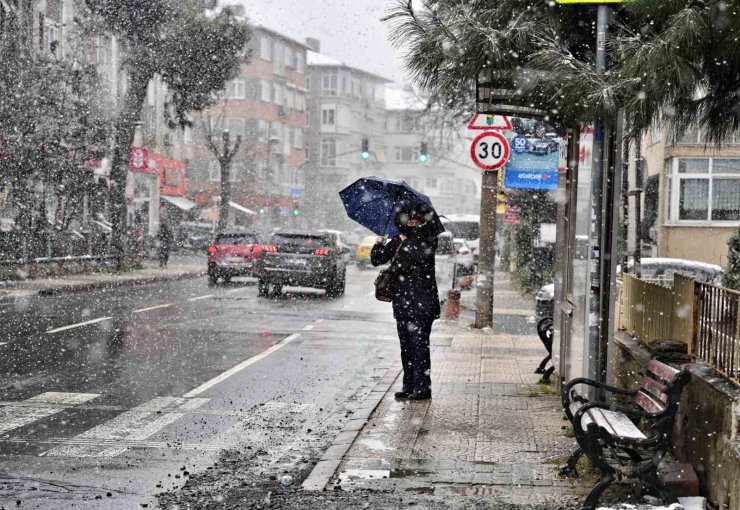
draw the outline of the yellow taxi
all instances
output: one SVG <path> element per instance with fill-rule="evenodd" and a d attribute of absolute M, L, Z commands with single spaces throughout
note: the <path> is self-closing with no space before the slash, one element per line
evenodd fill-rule
<path fill-rule="evenodd" d="M 376 241 L 376 236 L 367 236 L 362 239 L 356 250 L 356 259 L 359 267 L 362 268 L 368 266 L 370 263 L 370 256 L 372 248 Z"/>

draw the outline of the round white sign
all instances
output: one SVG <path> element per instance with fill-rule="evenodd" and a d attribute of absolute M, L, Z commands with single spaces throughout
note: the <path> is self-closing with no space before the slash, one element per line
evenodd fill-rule
<path fill-rule="evenodd" d="M 495 131 L 486 131 L 477 136 L 472 143 L 470 152 L 473 162 L 480 168 L 485 171 L 489 171 L 498 169 L 506 163 L 510 154 L 510 147 L 506 138 L 501 134 Z"/>

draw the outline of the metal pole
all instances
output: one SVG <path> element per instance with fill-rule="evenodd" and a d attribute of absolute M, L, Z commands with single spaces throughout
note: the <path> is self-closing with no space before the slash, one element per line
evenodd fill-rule
<path fill-rule="evenodd" d="M 482 181 L 480 216 L 480 234 L 479 257 L 476 304 L 476 313 L 475 328 L 493 327 L 494 277 L 495 253 L 496 215 L 497 202 L 496 195 L 498 180 L 498 171 L 483 172 Z"/>
<path fill-rule="evenodd" d="M 634 195 L 635 199 L 635 240 L 634 263 L 634 272 L 637 278 L 641 278 L 641 256 L 642 234 L 641 219 L 642 213 L 642 203 L 641 205 L 643 185 L 642 150 L 641 138 L 638 138 L 636 144 L 635 185 L 636 187 Z"/>
<path fill-rule="evenodd" d="M 592 192 L 592 207 L 591 213 L 592 223 L 589 277 L 590 287 L 588 325 L 588 353 L 589 357 L 587 377 L 597 380 L 602 380 L 600 367 L 600 332 L 603 320 L 601 303 L 602 255 L 603 240 L 602 236 L 603 214 L 603 190 L 605 127 L 605 119 L 599 118 L 595 120 L 594 133 Z M 597 15 L 597 41 L 595 67 L 597 74 L 603 74 L 605 70 L 606 58 L 606 43 L 608 32 L 608 26 L 611 10 L 607 5 L 599 5 Z"/>

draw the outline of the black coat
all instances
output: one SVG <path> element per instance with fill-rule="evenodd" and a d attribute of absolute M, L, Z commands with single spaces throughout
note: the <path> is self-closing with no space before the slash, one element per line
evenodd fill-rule
<path fill-rule="evenodd" d="M 371 252 L 371 262 L 375 267 L 390 262 L 398 249 L 398 255 L 390 269 L 398 279 L 399 292 L 392 302 L 395 319 L 435 319 L 440 317 L 440 303 L 435 274 L 435 255 L 437 240 L 435 236 L 427 236 L 410 234 L 404 242 L 398 237 L 393 238 L 385 244 L 376 243 Z"/>

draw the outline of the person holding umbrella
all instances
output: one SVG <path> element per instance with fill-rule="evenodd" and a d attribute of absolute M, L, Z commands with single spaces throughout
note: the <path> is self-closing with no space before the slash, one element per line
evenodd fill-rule
<path fill-rule="evenodd" d="M 390 270 L 397 282 L 397 292 L 392 301 L 393 310 L 400 342 L 403 368 L 403 386 L 401 391 L 394 394 L 397 399 L 420 400 L 431 399 L 431 386 L 430 335 L 433 321 L 440 317 L 440 304 L 435 274 L 435 253 L 437 246 L 437 230 L 434 210 L 424 204 L 408 204 L 401 207 L 396 214 L 395 225 L 400 234 L 386 242 L 384 237 L 378 237 L 371 253 L 371 263 L 375 266 L 391 263 Z"/>

